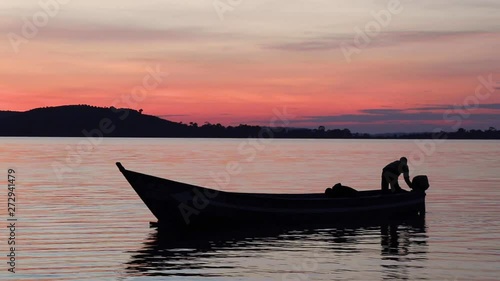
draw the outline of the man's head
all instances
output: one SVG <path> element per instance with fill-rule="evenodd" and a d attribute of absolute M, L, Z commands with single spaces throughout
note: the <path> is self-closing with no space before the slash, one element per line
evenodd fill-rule
<path fill-rule="evenodd" d="M 401 157 L 400 160 L 400 162 L 406 165 L 407 163 L 407 158 L 405 157 Z"/>

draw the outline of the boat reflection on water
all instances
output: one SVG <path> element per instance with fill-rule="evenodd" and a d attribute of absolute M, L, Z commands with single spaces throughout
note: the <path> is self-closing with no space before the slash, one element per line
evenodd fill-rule
<path fill-rule="evenodd" d="M 247 278 L 282 280 L 339 280 L 358 279 L 369 271 L 374 276 L 379 275 L 379 279 L 414 279 L 411 269 L 425 266 L 428 240 L 424 218 L 362 226 L 340 226 L 336 227 L 308 226 L 293 228 L 266 227 L 265 229 L 249 228 L 230 230 L 205 231 L 201 233 L 179 232 L 163 229 L 152 229 L 142 248 L 131 253 L 131 258 L 125 265 L 125 271 L 127 276 L 173 276 Z M 425 276 L 417 276 L 421 280 L 426 280 Z"/>
<path fill-rule="evenodd" d="M 416 280 L 416 278 L 410 278 L 411 274 L 410 270 L 414 268 L 423 268 L 427 259 L 427 246 L 428 237 L 426 231 L 425 219 L 411 221 L 410 224 L 385 224 L 380 226 L 381 244 L 381 264 L 384 280 Z M 420 275 L 418 280 L 426 280 L 425 276 Z"/>

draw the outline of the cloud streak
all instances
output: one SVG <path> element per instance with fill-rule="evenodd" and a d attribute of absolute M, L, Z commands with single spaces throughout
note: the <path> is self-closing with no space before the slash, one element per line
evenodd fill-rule
<path fill-rule="evenodd" d="M 178 27 L 162 28 L 129 26 L 119 25 L 93 24 L 87 24 L 71 21 L 64 21 L 64 24 L 57 24 L 47 25 L 40 33 L 40 39 L 45 40 L 57 41 L 62 40 L 77 41 L 100 42 L 127 42 L 156 41 L 186 42 L 195 41 L 218 40 L 228 40 L 236 37 L 236 34 L 209 31 L 202 27 Z M 7 33 L 12 31 L 16 31 L 20 27 L 12 24 L 0 25 L 0 33 Z"/>
<path fill-rule="evenodd" d="M 405 111 L 414 110 L 425 111 L 446 110 L 452 110 L 456 108 L 458 106 L 454 105 L 429 105 L 431 106 L 409 108 L 405 109 Z M 492 103 L 490 104 L 479 104 L 475 107 L 478 109 L 487 109 L 500 110 L 500 103 Z"/>
<path fill-rule="evenodd" d="M 459 111 L 454 111 L 455 105 L 428 105 L 430 106 L 421 107 L 398 109 L 366 109 L 360 110 L 358 114 L 321 115 L 303 116 L 291 122 L 297 124 L 315 124 L 319 125 L 332 124 L 346 124 L 347 127 L 351 127 L 351 124 L 358 125 L 377 125 L 378 128 L 384 124 L 408 124 L 414 127 L 422 127 L 423 124 L 439 124 L 451 126 L 451 123 L 455 124 L 456 120 L 452 118 L 460 115 Z M 500 119 L 500 103 L 493 103 L 491 104 L 482 104 L 478 105 L 477 109 L 484 109 L 493 110 L 493 112 L 482 112 L 471 110 L 466 112 L 471 115 L 465 118 L 466 123 L 479 125 L 488 124 L 492 126 L 497 126 Z"/>
<path fill-rule="evenodd" d="M 500 36 L 500 31 L 491 32 L 481 31 L 399 31 L 395 32 L 380 32 L 367 48 L 374 48 L 395 46 L 404 44 L 413 43 L 440 42 L 445 42 L 456 39 L 465 39 L 480 36 Z M 323 51 L 336 50 L 341 48 L 340 43 L 351 43 L 355 35 L 356 34 L 334 34 L 318 37 L 300 40 L 293 42 L 279 42 L 261 46 L 265 49 L 273 49 L 285 51 L 305 52 L 310 51 Z"/>

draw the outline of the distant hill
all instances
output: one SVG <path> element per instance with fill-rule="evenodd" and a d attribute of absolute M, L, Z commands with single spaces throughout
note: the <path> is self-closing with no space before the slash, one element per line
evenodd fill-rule
<path fill-rule="evenodd" d="M 0 111 L 0 121 L 2 118 L 11 117 L 19 114 L 22 112 L 8 111 Z"/>
<path fill-rule="evenodd" d="M 427 139 L 436 138 L 436 134 L 428 133 L 393 134 L 375 135 L 353 133 L 348 129 L 332 129 L 328 130 L 322 125 L 318 129 L 296 128 L 272 128 L 242 124 L 238 126 L 224 126 L 217 124 L 206 123 L 200 126 L 196 123 L 183 124 L 166 120 L 131 109 L 109 107 L 109 108 L 86 105 L 70 105 L 65 106 L 38 108 L 24 112 L 6 111 L 0 111 L 0 136 L 66 137 L 102 136 L 107 137 L 180 137 L 187 138 L 191 137 L 230 138 L 267 137 L 280 138 L 368 138 L 391 139 Z M 490 126 L 490 130 L 466 130 L 461 128 L 456 132 L 442 132 L 439 138 L 456 139 L 500 139 L 500 132 Z"/>
<path fill-rule="evenodd" d="M 187 125 L 180 124 L 162 119 L 154 116 L 142 114 L 136 110 L 96 107 L 85 105 L 73 105 L 66 106 L 39 108 L 23 112 L 0 112 L 0 136 L 46 136 L 79 137 L 84 136 L 84 131 L 90 132 L 97 129 L 103 131 L 103 136 L 112 137 L 165 137 L 184 136 L 189 129 Z M 103 124 L 105 130 L 100 129 Z"/>
<path fill-rule="evenodd" d="M 154 116 L 143 114 L 137 110 L 112 107 L 108 108 L 85 105 L 70 105 L 64 106 L 39 108 L 23 112 L 0 111 L 0 136 L 29 136 L 52 137 L 83 137 L 89 135 L 102 135 L 106 137 L 200 137 L 223 138 L 269 137 L 282 138 L 350 138 L 354 136 L 366 137 L 370 135 L 353 135 L 348 129 L 320 130 L 297 128 L 273 128 L 271 137 L 269 133 L 269 128 L 242 124 L 235 127 L 231 126 L 225 127 L 220 124 L 214 124 L 206 123 L 200 126 L 196 123 L 184 124 L 170 121 Z"/>

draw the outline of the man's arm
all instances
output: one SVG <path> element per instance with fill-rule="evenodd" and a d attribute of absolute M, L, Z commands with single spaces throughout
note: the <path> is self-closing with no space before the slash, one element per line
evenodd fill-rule
<path fill-rule="evenodd" d="M 404 179 L 406 183 L 410 189 L 412 188 L 412 184 L 410 180 L 409 173 L 410 172 L 405 172 L 404 175 Z"/>

